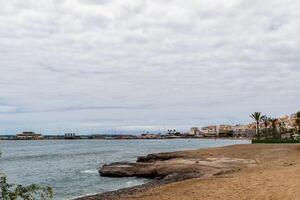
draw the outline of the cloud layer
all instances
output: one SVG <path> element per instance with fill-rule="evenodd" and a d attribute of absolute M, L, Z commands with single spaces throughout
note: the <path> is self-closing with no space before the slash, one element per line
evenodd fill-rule
<path fill-rule="evenodd" d="M 36 129 L 42 127 L 47 133 L 53 133 L 60 128 L 79 128 L 86 132 L 92 128 L 97 130 L 119 127 L 185 127 L 215 123 L 242 123 L 250 120 L 248 114 L 254 111 L 261 111 L 274 116 L 294 112 L 299 108 L 300 92 L 300 13 L 300 2 L 296 0 L 268 0 L 264 1 L 242 0 L 188 1 L 172 0 L 163 1 L 155 0 L 47 0 L 40 1 L 0 0 L 0 134 L 27 129 Z"/>

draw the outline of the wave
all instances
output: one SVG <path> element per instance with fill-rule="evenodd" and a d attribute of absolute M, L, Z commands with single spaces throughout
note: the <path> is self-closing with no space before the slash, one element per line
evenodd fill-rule
<path fill-rule="evenodd" d="M 87 174 L 98 174 L 99 173 L 97 169 L 90 169 L 86 170 L 80 171 L 80 173 Z"/>
<path fill-rule="evenodd" d="M 143 184 L 144 182 L 144 180 L 131 180 L 126 182 L 126 187 L 130 187 Z"/>

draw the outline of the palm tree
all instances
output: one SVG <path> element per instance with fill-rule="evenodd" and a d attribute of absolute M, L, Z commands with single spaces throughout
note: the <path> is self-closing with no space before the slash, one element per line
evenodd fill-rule
<path fill-rule="evenodd" d="M 264 114 L 261 118 L 262 121 L 264 122 L 265 128 L 268 128 L 269 122 L 269 118 L 265 115 Z"/>
<path fill-rule="evenodd" d="M 299 110 L 296 114 L 296 121 L 295 119 L 296 124 L 296 128 L 298 133 L 300 133 L 300 112 Z"/>
<path fill-rule="evenodd" d="M 269 118 L 265 115 L 264 114 L 261 118 L 261 119 L 263 122 L 265 127 L 264 132 L 265 136 L 268 136 L 269 134 L 268 125 L 269 127 Z"/>
<path fill-rule="evenodd" d="M 276 127 L 277 129 L 277 124 L 276 124 L 278 120 L 279 119 L 273 118 L 269 118 L 269 120 L 271 123 L 273 130 L 273 138 L 277 138 L 277 132 Z"/>
<path fill-rule="evenodd" d="M 260 139 L 259 124 L 259 123 L 262 119 L 262 117 L 261 112 L 255 112 L 249 116 L 254 119 L 256 122 L 256 134 L 258 138 L 259 139 Z"/>

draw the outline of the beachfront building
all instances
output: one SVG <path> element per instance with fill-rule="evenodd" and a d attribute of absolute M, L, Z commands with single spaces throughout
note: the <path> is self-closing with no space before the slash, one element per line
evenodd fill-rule
<path fill-rule="evenodd" d="M 238 125 L 233 126 L 233 136 L 236 137 L 247 137 L 252 138 L 256 133 L 256 125 L 254 124 L 242 125 L 238 124 Z"/>
<path fill-rule="evenodd" d="M 206 137 L 216 137 L 218 136 L 217 127 L 216 125 L 212 125 L 210 126 L 202 127 L 201 130 L 203 136 Z"/>
<path fill-rule="evenodd" d="M 233 127 L 230 125 L 223 124 L 218 126 L 217 127 L 217 132 L 219 137 L 232 137 L 233 135 Z"/>
<path fill-rule="evenodd" d="M 43 134 L 39 134 L 32 132 L 22 132 L 21 134 L 17 134 L 16 137 L 17 140 L 39 140 L 44 139 L 42 135 Z"/>
<path fill-rule="evenodd" d="M 290 116 L 286 115 L 282 117 L 279 117 L 278 119 L 278 123 L 277 121 L 278 125 L 280 122 L 282 126 L 286 129 L 293 129 L 295 128 L 296 120 L 296 116 L 297 115 L 293 114 Z"/>
<path fill-rule="evenodd" d="M 200 136 L 201 134 L 201 132 L 198 127 L 192 127 L 190 130 L 190 135 L 196 136 Z"/>

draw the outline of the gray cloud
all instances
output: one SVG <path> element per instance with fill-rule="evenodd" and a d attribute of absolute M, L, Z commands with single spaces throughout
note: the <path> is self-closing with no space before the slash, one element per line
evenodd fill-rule
<path fill-rule="evenodd" d="M 83 106 L 69 107 L 65 107 L 53 109 L 37 110 L 32 109 L 34 110 L 27 109 L 29 110 L 23 109 L 18 109 L 12 106 L 0 106 L 0 113 L 11 114 L 30 113 L 37 113 L 62 112 L 80 111 L 89 110 L 136 110 L 141 109 L 146 110 L 144 109 L 149 109 L 153 108 L 153 105 L 147 104 L 143 105 L 133 106 Z"/>
<path fill-rule="evenodd" d="M 300 44 L 300 18 L 299 14 L 300 2 L 293 0 L 252 1 L 248 0 L 187 1 L 171 0 L 166 1 L 150 0 L 114 0 L 106 1 L 84 0 L 6 1 L 0 0 L 0 121 L 10 121 L 7 125 L 0 123 L 0 130 L 20 130 L 25 126 L 39 127 L 41 123 L 50 131 L 62 126 L 87 128 L 87 124 L 101 124 L 106 127 L 123 126 L 158 126 L 165 124 L 176 126 L 204 125 L 221 122 L 236 123 L 244 123 L 249 121 L 248 113 L 259 110 L 275 116 L 293 112 L 299 109 L 300 70 L 299 66 Z"/>

